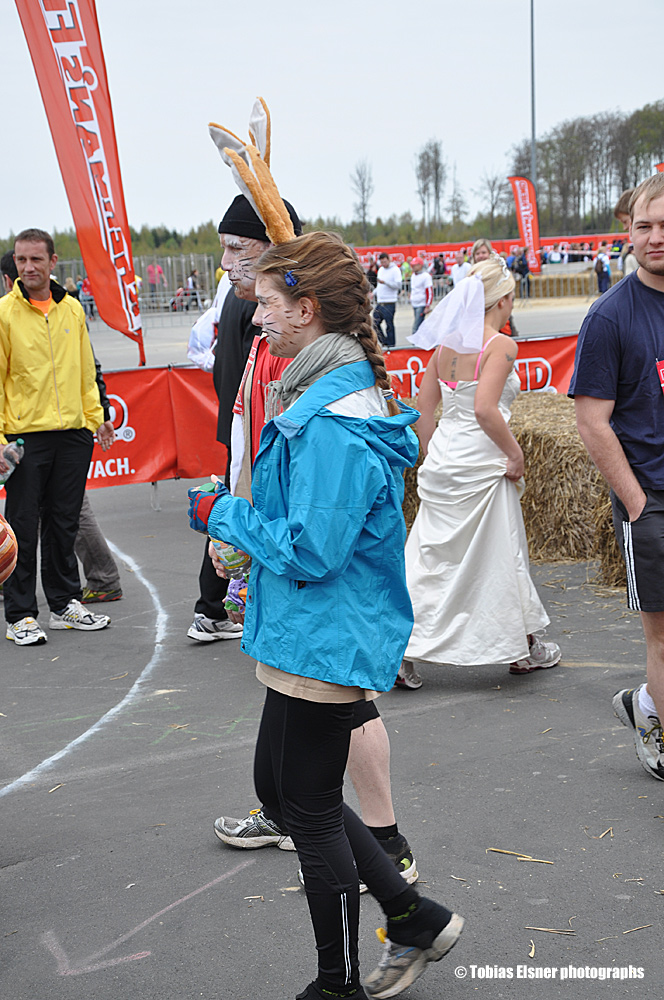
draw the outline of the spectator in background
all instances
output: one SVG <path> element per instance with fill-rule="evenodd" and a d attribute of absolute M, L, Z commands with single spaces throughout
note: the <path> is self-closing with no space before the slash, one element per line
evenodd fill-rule
<path fill-rule="evenodd" d="M 91 284 L 87 275 L 82 281 L 79 297 L 84 310 L 86 319 L 91 320 L 95 320 L 95 314 L 94 301 Z"/>
<path fill-rule="evenodd" d="M 602 241 L 599 246 L 595 262 L 595 271 L 597 276 L 598 288 L 598 292 L 601 296 L 610 288 L 611 282 L 611 276 L 610 257 L 608 251 L 608 246 L 606 242 Z"/>
<path fill-rule="evenodd" d="M 433 271 L 434 277 L 442 277 L 446 275 L 447 271 L 445 260 L 443 254 L 441 254 L 434 258 L 434 267 Z"/>
<path fill-rule="evenodd" d="M 465 260 L 465 255 L 463 250 L 458 250 L 455 255 L 456 262 L 451 269 L 451 276 L 454 287 L 464 278 L 465 278 L 470 270 L 471 265 Z"/>
<path fill-rule="evenodd" d="M 187 311 L 195 298 L 196 308 L 200 311 L 202 307 L 200 296 L 198 289 L 198 271 L 195 267 L 187 277 L 186 286 L 186 308 Z"/>
<path fill-rule="evenodd" d="M 408 281 L 413 273 L 412 265 L 413 257 L 409 255 L 403 262 L 401 266 L 401 274 L 402 282 Z"/>
<path fill-rule="evenodd" d="M 520 289 L 522 298 L 530 298 L 530 270 L 528 262 L 528 255 L 529 247 L 524 247 L 518 257 L 516 262 L 515 269 L 520 278 Z"/>
<path fill-rule="evenodd" d="M 64 283 L 64 287 L 68 293 L 78 300 L 79 300 L 80 296 L 79 290 L 76 284 L 71 276 L 67 276 Z"/>
<path fill-rule="evenodd" d="M 430 309 L 433 301 L 433 281 L 431 275 L 425 269 L 423 259 L 416 255 L 412 262 L 413 273 L 411 279 L 410 301 L 414 311 L 414 320 L 411 333 L 415 333 Z"/>
<path fill-rule="evenodd" d="M 153 306 L 158 306 L 158 290 L 162 287 L 167 288 L 167 282 L 162 267 L 155 260 L 148 265 L 146 270 L 151 302 Z"/>
<path fill-rule="evenodd" d="M 558 243 L 555 243 L 553 248 L 548 255 L 548 264 L 558 264 L 562 263 L 562 255 L 560 251 L 560 247 Z"/>
<path fill-rule="evenodd" d="M 389 254 L 382 252 L 379 256 L 379 267 L 377 276 L 376 297 L 376 304 L 373 316 L 373 322 L 377 335 L 383 346 L 389 348 L 395 346 L 394 316 L 398 297 L 402 283 L 401 272 L 397 264 L 391 261 Z M 385 322 L 385 333 L 383 334 L 382 326 Z"/>
<path fill-rule="evenodd" d="M 488 239 L 484 238 L 480 238 L 473 244 L 470 255 L 470 265 L 489 259 L 493 253 L 492 245 Z"/>
<path fill-rule="evenodd" d="M 623 275 L 626 276 L 639 268 L 638 262 L 634 252 L 634 248 L 633 244 L 629 243 L 627 245 L 627 253 L 623 262 Z"/>
<path fill-rule="evenodd" d="M 367 279 L 372 289 L 375 289 L 377 285 L 378 268 L 373 255 L 369 255 L 368 260 L 368 265 L 366 273 Z"/>
<path fill-rule="evenodd" d="M 630 221 L 629 204 L 635 188 L 624 190 L 614 208 L 614 217 L 622 224 L 624 232 L 630 229 Z"/>

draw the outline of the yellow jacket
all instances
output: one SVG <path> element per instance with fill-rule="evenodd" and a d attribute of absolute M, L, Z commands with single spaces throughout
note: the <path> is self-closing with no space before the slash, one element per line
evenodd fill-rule
<path fill-rule="evenodd" d="M 94 360 L 83 309 L 80 303 L 55 282 L 51 281 L 52 304 L 47 317 L 36 307 L 31 304 L 21 282 L 17 279 L 11 292 L 0 299 L 0 441 L 6 444 L 6 434 L 21 434 L 43 431 L 88 428 L 94 433 L 104 420 L 97 386 Z"/>

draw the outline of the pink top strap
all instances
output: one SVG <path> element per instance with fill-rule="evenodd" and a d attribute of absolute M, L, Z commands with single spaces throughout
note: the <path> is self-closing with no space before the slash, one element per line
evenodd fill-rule
<path fill-rule="evenodd" d="M 480 366 L 484 352 L 489 345 L 496 337 L 501 335 L 497 333 L 490 338 L 486 342 L 483 346 L 478 356 L 474 376 L 474 380 L 477 381 L 480 369 Z"/>

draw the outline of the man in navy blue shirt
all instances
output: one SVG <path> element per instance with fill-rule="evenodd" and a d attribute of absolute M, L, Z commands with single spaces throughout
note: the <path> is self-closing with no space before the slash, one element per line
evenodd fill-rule
<path fill-rule="evenodd" d="M 578 430 L 594 462 L 610 485 L 616 535 L 626 563 L 628 606 L 640 612 L 647 646 L 647 683 L 617 692 L 613 700 L 614 712 L 632 732 L 639 760 L 648 773 L 664 782 L 664 743 L 661 720 L 664 716 L 664 174 L 655 174 L 635 189 L 630 201 L 630 238 L 639 267 L 594 303 L 581 328 L 569 395 L 575 398 Z"/>

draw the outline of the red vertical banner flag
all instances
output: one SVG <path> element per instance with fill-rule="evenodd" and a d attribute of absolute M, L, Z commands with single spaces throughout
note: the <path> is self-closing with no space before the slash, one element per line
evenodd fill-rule
<path fill-rule="evenodd" d="M 139 347 L 139 364 L 145 365 L 145 357 L 131 246 L 106 69 L 94 0 L 15 0 L 35 70 L 84 261 L 99 314 L 108 325 L 134 340 Z"/>
<path fill-rule="evenodd" d="M 510 176 L 508 179 L 512 188 L 515 204 L 520 237 L 523 246 L 527 248 L 527 258 L 530 270 L 534 273 L 539 273 L 541 269 L 539 226 L 536 197 L 534 186 L 530 180 L 524 177 Z"/>

